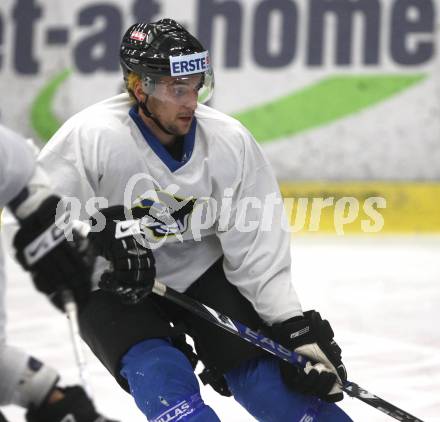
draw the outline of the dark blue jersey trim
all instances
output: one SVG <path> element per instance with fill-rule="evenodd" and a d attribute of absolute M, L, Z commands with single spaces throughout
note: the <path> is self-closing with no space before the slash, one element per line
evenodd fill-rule
<path fill-rule="evenodd" d="M 169 169 L 173 172 L 179 169 L 189 161 L 192 155 L 194 147 L 197 122 L 196 118 L 194 116 L 189 132 L 184 137 L 184 141 L 182 157 L 181 161 L 175 160 L 160 141 L 156 138 L 140 117 L 137 110 L 137 106 L 134 106 L 130 109 L 129 114 L 138 127 L 147 143 L 155 153 Z"/>

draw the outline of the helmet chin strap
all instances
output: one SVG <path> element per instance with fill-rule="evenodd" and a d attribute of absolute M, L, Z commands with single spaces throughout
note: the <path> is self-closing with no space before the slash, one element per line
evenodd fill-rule
<path fill-rule="evenodd" d="M 147 104 L 148 97 L 147 95 L 144 101 L 139 101 L 138 104 L 139 106 L 147 117 L 151 118 L 160 129 L 167 134 L 176 136 L 176 134 L 170 131 L 163 126 L 155 115 L 151 113 L 148 109 Z"/>

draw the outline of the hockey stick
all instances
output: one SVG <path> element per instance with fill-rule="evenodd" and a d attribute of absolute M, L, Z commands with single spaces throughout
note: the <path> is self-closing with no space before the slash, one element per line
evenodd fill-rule
<path fill-rule="evenodd" d="M 64 308 L 68 321 L 70 334 L 77 366 L 79 373 L 79 377 L 81 384 L 87 392 L 89 397 L 93 399 L 92 389 L 88 380 L 87 364 L 81 340 L 78 319 L 77 305 L 71 291 L 67 289 L 62 289 L 61 295 L 63 302 Z"/>
<path fill-rule="evenodd" d="M 155 280 L 152 290 L 152 292 L 178 305 L 196 315 L 219 327 L 264 350 L 291 364 L 305 366 L 308 360 L 306 357 L 300 355 L 293 351 L 289 350 L 273 340 L 264 336 L 259 332 L 254 331 L 243 324 L 189 297 L 184 294 L 180 293 L 160 282 Z M 349 396 L 356 398 L 397 420 L 404 422 L 423 422 L 422 420 L 360 387 L 354 382 L 346 381 L 342 386 L 342 390 L 346 392 Z M 142 230 L 138 219 L 135 225 L 131 220 L 131 225 L 120 232 L 120 237 L 124 237 L 140 235 Z M 126 225 L 129 220 L 117 223 L 116 233 L 118 231 L 118 226 Z"/>
<path fill-rule="evenodd" d="M 287 349 L 271 339 L 264 336 L 259 332 L 254 331 L 238 321 L 234 320 L 191 298 L 168 287 L 159 281 L 155 281 L 152 291 L 156 294 L 167 299 L 198 316 L 270 353 L 289 363 L 303 366 L 307 363 L 307 358 Z M 407 422 L 424 422 L 413 416 L 407 412 L 363 389 L 353 382 L 348 381 L 341 387 L 349 396 L 354 397 L 362 401 L 397 420 Z"/>

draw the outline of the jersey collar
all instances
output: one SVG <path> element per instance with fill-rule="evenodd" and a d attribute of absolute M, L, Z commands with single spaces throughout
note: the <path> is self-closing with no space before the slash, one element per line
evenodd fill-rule
<path fill-rule="evenodd" d="M 184 137 L 183 152 L 181 161 L 175 160 L 162 144 L 154 135 L 139 115 L 137 106 L 134 106 L 130 109 L 129 114 L 138 127 L 148 145 L 168 168 L 172 172 L 174 172 L 186 164 L 190 159 L 193 152 L 195 141 L 195 135 L 197 124 L 196 118 L 194 116 L 189 132 Z"/>

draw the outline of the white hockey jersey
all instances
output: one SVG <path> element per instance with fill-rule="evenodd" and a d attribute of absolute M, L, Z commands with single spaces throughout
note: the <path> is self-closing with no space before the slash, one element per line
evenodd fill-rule
<path fill-rule="evenodd" d="M 35 158 L 32 149 L 27 145 L 26 140 L 14 132 L 1 125 L 0 126 L 0 207 L 4 206 L 9 202 L 25 187 L 34 171 L 35 167 Z"/>
<path fill-rule="evenodd" d="M 0 124 L 0 208 L 9 203 L 26 185 L 34 172 L 35 166 L 35 155 L 26 143 L 26 140 L 14 132 Z M 5 342 L 5 311 L 4 306 L 5 282 L 4 263 L 0 240 L 0 350 Z"/>
<path fill-rule="evenodd" d="M 34 172 L 35 166 L 35 156 L 33 152 L 27 144 L 25 139 L 4 126 L 0 125 L 0 208 L 9 203 L 27 184 Z M 0 240 L 0 350 L 5 342 L 5 312 L 4 305 L 5 283 L 4 264 Z"/>
<path fill-rule="evenodd" d="M 224 269 L 227 277 L 254 306 L 259 314 L 269 325 L 303 313 L 291 280 L 290 234 L 282 228 L 284 213 L 277 182 L 269 165 L 253 137 L 238 121 L 206 106 L 198 105 L 190 132 L 185 136 L 182 161 L 176 161 L 143 123 L 126 94 L 121 94 L 85 109 L 68 120 L 42 150 L 39 160 L 51 178 L 54 190 L 62 196 L 77 198 L 80 202 L 72 201 L 73 213 L 78 210 L 80 219 L 88 218 L 96 209 L 124 203 L 128 207 L 149 208 L 153 217 L 145 229 L 158 246 L 154 250 L 158 279 L 178 291 L 184 291 L 220 257 L 224 255 Z M 273 204 L 267 208 L 261 204 L 268 198 Z"/>

